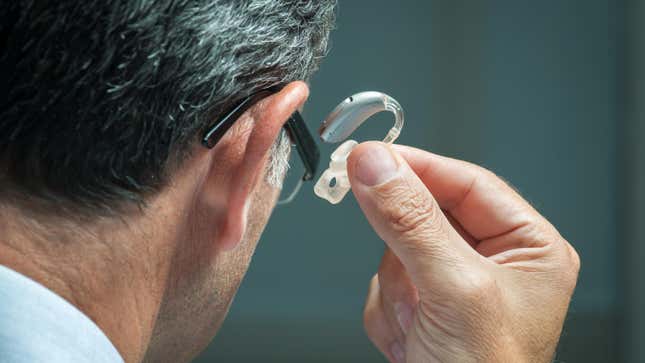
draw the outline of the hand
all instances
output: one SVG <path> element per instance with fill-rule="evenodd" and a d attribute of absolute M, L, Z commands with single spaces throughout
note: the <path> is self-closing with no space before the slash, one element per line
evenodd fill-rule
<path fill-rule="evenodd" d="M 375 345 L 393 362 L 549 362 L 553 357 L 579 270 L 579 259 L 576 252 L 557 230 L 502 180 L 489 171 L 475 165 L 408 147 L 371 142 L 359 145 L 348 158 L 348 170 L 354 194 L 371 225 L 387 245 L 379 270 L 371 282 L 364 314 L 366 331 Z"/>

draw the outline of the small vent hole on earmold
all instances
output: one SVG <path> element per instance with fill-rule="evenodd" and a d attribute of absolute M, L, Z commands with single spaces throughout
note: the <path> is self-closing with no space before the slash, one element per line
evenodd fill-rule
<path fill-rule="evenodd" d="M 333 188 L 334 187 L 336 186 L 337 182 L 336 178 L 335 177 L 331 179 L 329 183 L 329 187 Z"/>

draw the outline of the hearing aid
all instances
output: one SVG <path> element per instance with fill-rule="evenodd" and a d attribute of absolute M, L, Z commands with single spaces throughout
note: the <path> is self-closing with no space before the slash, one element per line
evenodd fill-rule
<path fill-rule="evenodd" d="M 333 204 L 337 204 L 341 201 L 351 188 L 347 173 L 347 158 L 351 152 L 359 143 L 354 140 L 346 140 L 351 134 L 373 115 L 385 111 L 393 112 L 394 118 L 394 124 L 382 141 L 389 144 L 393 143 L 398 138 L 404 123 L 404 113 L 402 108 L 396 100 L 383 93 L 371 91 L 358 93 L 345 99 L 327 116 L 319 130 L 319 135 L 324 142 L 331 143 L 338 143 L 344 141 L 331 155 L 329 168 L 324 171 L 314 187 L 315 194 Z"/>

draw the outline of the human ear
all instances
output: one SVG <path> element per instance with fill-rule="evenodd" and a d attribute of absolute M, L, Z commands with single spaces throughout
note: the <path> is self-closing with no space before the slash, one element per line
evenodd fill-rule
<path fill-rule="evenodd" d="M 249 127 L 242 133 L 234 134 L 235 139 L 230 139 L 229 145 L 239 148 L 239 142 L 244 143 L 243 149 L 236 157 L 238 162 L 232 165 L 227 172 L 230 173 L 228 192 L 224 199 L 226 207 L 222 210 L 218 227 L 218 248 L 222 250 L 229 250 L 235 248 L 239 243 L 244 235 L 247 225 L 247 213 L 253 192 L 264 173 L 269 151 L 276 140 L 286 120 L 306 101 L 309 91 L 307 85 L 301 81 L 295 81 L 286 85 L 283 89 L 252 106 L 241 118 L 250 117 Z M 211 152 L 217 152 L 218 148 L 214 148 Z"/>

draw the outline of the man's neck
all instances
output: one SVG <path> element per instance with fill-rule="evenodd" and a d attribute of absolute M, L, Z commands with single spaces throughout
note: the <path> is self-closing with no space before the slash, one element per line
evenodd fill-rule
<path fill-rule="evenodd" d="M 95 322 L 108 337 L 126 362 L 140 362 L 146 352 L 163 293 L 163 283 L 168 266 L 148 259 L 152 256 L 150 242 L 159 240 L 162 236 L 151 236 L 139 241 L 123 222 L 115 221 L 103 222 L 92 226 L 91 233 L 71 229 L 63 230 L 56 228 L 48 231 L 46 227 L 20 217 L 15 210 L 2 207 L 0 211 L 0 263 L 38 282 L 70 302 Z"/>

